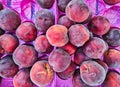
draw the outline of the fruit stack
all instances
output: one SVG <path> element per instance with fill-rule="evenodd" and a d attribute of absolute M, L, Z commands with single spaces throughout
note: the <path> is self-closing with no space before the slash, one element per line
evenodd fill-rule
<path fill-rule="evenodd" d="M 36 3 L 40 9 L 34 12 L 35 9 L 33 8 L 31 13 L 32 15 L 30 20 L 28 16 L 24 18 L 25 14 L 23 15 L 20 13 L 11 8 L 10 1 L 8 7 L 4 4 L 2 4 L 4 0 L 0 4 L 0 74 L 1 82 L 0 87 L 12 87 L 10 86 L 17 87 L 120 87 L 120 74 L 119 70 L 120 66 L 120 26 L 112 26 L 120 19 L 117 15 L 120 15 L 120 13 L 116 14 L 116 18 L 113 21 L 108 18 L 112 19 L 112 15 L 116 13 L 116 9 L 120 11 L 119 6 L 116 5 L 120 3 L 120 0 L 96 0 L 96 13 L 87 2 L 91 0 L 29 0 L 22 0 L 21 7 L 26 3 L 30 2 L 31 3 Z M 105 4 L 107 10 L 104 14 L 100 13 L 99 6 L 100 2 Z M 5 83 L 5 80 L 8 80 L 11 79 L 12 85 L 9 83 Z M 63 80 L 63 83 L 57 79 Z M 108 13 L 112 12 L 108 17 Z M 113 5 L 110 7 L 109 9 L 109 5 Z M 71 83 L 68 81 L 71 80 Z M 93 5 L 95 1 L 94 0 Z"/>

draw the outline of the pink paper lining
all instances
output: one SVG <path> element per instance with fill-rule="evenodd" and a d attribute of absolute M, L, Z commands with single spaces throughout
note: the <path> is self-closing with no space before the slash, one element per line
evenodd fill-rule
<path fill-rule="evenodd" d="M 41 8 L 36 1 L 37 0 L 0 0 L 4 5 L 5 8 L 11 8 L 15 10 L 20 14 L 22 21 L 34 21 L 34 16 L 37 11 L 41 9 Z M 102 1 L 104 0 L 85 0 L 86 4 L 88 5 L 92 12 L 93 16 L 96 15 L 102 15 L 108 18 L 112 25 L 112 26 L 116 26 L 120 27 L 120 4 L 115 5 L 119 7 L 116 8 L 114 5 L 114 7 L 107 5 Z M 73 87 L 72 84 L 72 78 L 71 78 L 67 80 L 62 80 L 55 74 L 53 81 L 46 87 Z M 64 13 L 59 11 L 58 10 L 57 4 L 57 0 L 55 0 L 55 3 L 54 4 L 50 9 L 53 13 L 55 16 L 55 23 L 56 25 L 59 17 L 59 16 L 64 15 Z M 12 78 L 8 78 L 10 79 L 3 79 L 1 85 L 0 83 L 0 87 L 13 87 Z M 119 72 L 120 72 L 120 69 L 115 69 Z M 118 49 L 120 49 L 120 47 L 115 48 Z M 101 86 L 96 86 L 99 87 L 103 87 Z M 37 87 L 36 85 L 35 87 Z M 111 17 L 112 16 L 114 17 Z"/>

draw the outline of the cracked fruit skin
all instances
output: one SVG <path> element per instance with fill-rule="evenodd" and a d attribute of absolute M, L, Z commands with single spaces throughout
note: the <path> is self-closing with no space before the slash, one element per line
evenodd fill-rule
<path fill-rule="evenodd" d="M 104 81 L 106 76 L 106 70 L 98 63 L 94 61 L 90 60 L 86 61 L 82 62 L 82 63 L 80 67 L 80 74 L 82 81 L 86 84 L 90 86 L 97 86 L 101 85 Z"/>
<path fill-rule="evenodd" d="M 33 83 L 40 87 L 43 87 L 49 84 L 51 84 L 49 83 L 53 80 L 54 76 L 54 72 L 50 66 L 48 62 L 49 61 L 43 60 L 39 61 L 37 61 L 32 67 L 30 73 L 30 77 Z"/>

